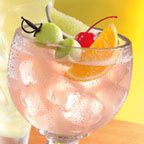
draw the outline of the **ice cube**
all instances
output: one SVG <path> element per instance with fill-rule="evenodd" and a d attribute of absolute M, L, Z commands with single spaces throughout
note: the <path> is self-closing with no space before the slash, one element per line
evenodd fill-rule
<path fill-rule="evenodd" d="M 94 79 L 96 80 L 86 81 L 84 82 L 80 82 L 80 83 L 84 88 L 88 90 L 89 89 L 96 87 L 100 82 L 100 79 Z"/>
<path fill-rule="evenodd" d="M 72 109 L 75 104 L 79 99 L 80 98 L 80 94 L 79 93 L 75 93 L 71 92 L 68 97 L 67 100 L 66 107 L 65 107 L 67 111 Z"/>
<path fill-rule="evenodd" d="M 27 61 L 29 60 L 25 61 L 24 61 L 20 64 L 19 69 L 21 77 L 22 82 L 26 85 L 33 84 L 34 84 L 38 81 L 33 77 L 33 65 L 32 61 Z"/>
<path fill-rule="evenodd" d="M 51 82 L 49 79 L 47 86 L 47 99 L 53 104 L 58 106 L 62 109 L 65 109 L 68 99 L 69 95 L 74 91 L 75 91 L 75 89 L 73 85 L 67 80 L 65 79 L 61 76 L 57 75 L 55 78 L 51 79 Z"/>
<path fill-rule="evenodd" d="M 45 103 L 42 102 L 46 99 L 42 99 L 44 94 L 45 97 L 45 95 L 44 91 L 41 91 L 40 88 L 35 88 L 37 87 L 33 88 L 31 87 L 29 88 L 23 89 L 23 91 L 21 93 L 20 98 L 21 102 L 25 108 L 25 111 L 27 115 L 32 116 L 30 117 L 40 116 L 46 113 L 48 108 L 46 107 Z"/>
<path fill-rule="evenodd" d="M 54 72 L 56 72 L 60 74 L 64 74 L 67 70 L 68 71 L 69 68 L 68 65 L 59 63 L 60 62 L 53 61 L 52 67 L 53 66 L 52 68 L 56 71 Z"/>
<path fill-rule="evenodd" d="M 44 81 L 48 78 L 51 77 L 52 72 L 50 62 L 48 65 L 46 61 L 40 58 L 28 55 L 23 54 L 22 56 L 21 54 L 21 61 L 19 65 L 19 69 L 20 77 L 24 85 L 36 84 L 42 81 Z M 50 68 L 47 67 L 49 66 Z"/>
<path fill-rule="evenodd" d="M 117 84 L 111 83 L 113 82 L 108 81 L 104 80 L 106 81 L 102 81 L 100 86 L 95 90 L 96 92 L 97 97 L 99 98 L 106 107 L 106 109 L 110 109 L 108 110 L 112 112 L 118 111 L 117 110 L 121 104 L 123 100 L 127 95 L 127 90 L 121 87 Z"/>
<path fill-rule="evenodd" d="M 101 114 L 103 110 L 104 106 L 103 105 L 96 97 L 92 97 L 88 95 L 78 93 L 74 95 L 70 95 L 69 97 L 70 103 L 69 100 L 67 104 L 68 110 L 67 112 L 64 112 L 64 116 L 67 120 L 76 125 L 84 126 L 85 125 L 89 126 L 92 125 L 96 123 L 100 120 L 102 115 Z"/>

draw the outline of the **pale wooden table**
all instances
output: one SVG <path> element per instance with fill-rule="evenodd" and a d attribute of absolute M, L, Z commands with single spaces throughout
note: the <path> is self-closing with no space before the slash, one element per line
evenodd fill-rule
<path fill-rule="evenodd" d="M 115 120 L 112 121 L 112 122 L 105 126 L 99 129 L 95 132 L 93 133 L 88 137 L 84 139 L 79 143 L 81 144 L 144 144 L 144 125 L 140 124 L 138 124 L 126 122 Z M 45 140 L 43 136 L 39 136 L 41 135 L 33 128 L 32 129 L 30 139 L 30 143 L 28 144 L 45 144 Z"/>

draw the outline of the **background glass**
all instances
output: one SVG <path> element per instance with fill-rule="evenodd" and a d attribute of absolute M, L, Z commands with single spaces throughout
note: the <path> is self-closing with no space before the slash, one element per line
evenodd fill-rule
<path fill-rule="evenodd" d="M 9 95 L 8 89 L 7 86 L 7 63 L 10 46 L 15 29 L 19 26 L 21 21 L 19 17 L 24 16 L 34 20 L 35 21 L 39 20 L 39 21 L 43 20 L 44 16 L 45 13 L 43 12 L 45 6 L 49 0 L 30 0 L 32 1 L 26 0 L 0 0 L 0 143 L 5 144 L 15 144 L 19 143 L 20 144 L 24 144 L 28 143 L 28 137 L 30 129 L 30 124 L 27 123 L 19 113 L 16 109 Z"/>
<path fill-rule="evenodd" d="M 7 64 L 8 54 L 6 51 L 6 46 L 2 35 L 0 35 L 0 143 L 5 144 L 26 144 L 28 141 L 29 134 L 30 128 L 30 124 L 27 123 L 29 122 L 26 122 L 17 110 L 14 105 L 9 94 L 8 88 L 7 85 Z"/>

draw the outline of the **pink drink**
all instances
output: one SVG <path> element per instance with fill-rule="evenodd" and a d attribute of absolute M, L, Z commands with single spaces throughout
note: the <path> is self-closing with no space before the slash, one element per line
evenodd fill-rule
<path fill-rule="evenodd" d="M 35 43 L 31 38 L 27 38 L 22 35 L 19 29 L 16 34 L 12 45 L 11 52 L 9 60 L 8 76 L 9 82 L 9 87 L 11 95 L 15 104 L 19 110 L 29 121 L 33 125 L 37 128 L 46 131 L 50 133 L 62 135 L 67 136 L 74 135 L 85 134 L 108 122 L 117 112 L 124 101 L 128 93 L 131 78 L 132 60 L 132 54 L 130 46 L 125 48 L 114 49 L 114 51 L 119 51 L 119 56 L 116 61 L 110 61 L 88 62 L 89 65 L 102 66 L 111 66 L 111 69 L 102 76 L 94 80 L 81 82 L 70 79 L 65 76 L 65 74 L 70 68 L 73 62 L 66 60 L 56 60 L 54 52 L 55 52 L 55 48 L 51 46 L 42 46 Z M 127 39 L 120 37 L 126 41 Z"/>

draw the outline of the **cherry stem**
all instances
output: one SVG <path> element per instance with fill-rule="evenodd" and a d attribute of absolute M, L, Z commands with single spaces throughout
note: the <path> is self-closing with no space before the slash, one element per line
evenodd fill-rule
<path fill-rule="evenodd" d="M 118 16 L 109 16 L 107 17 L 106 17 L 98 21 L 91 26 L 86 32 L 88 32 L 99 23 L 107 19 L 114 18 L 118 18 Z"/>

